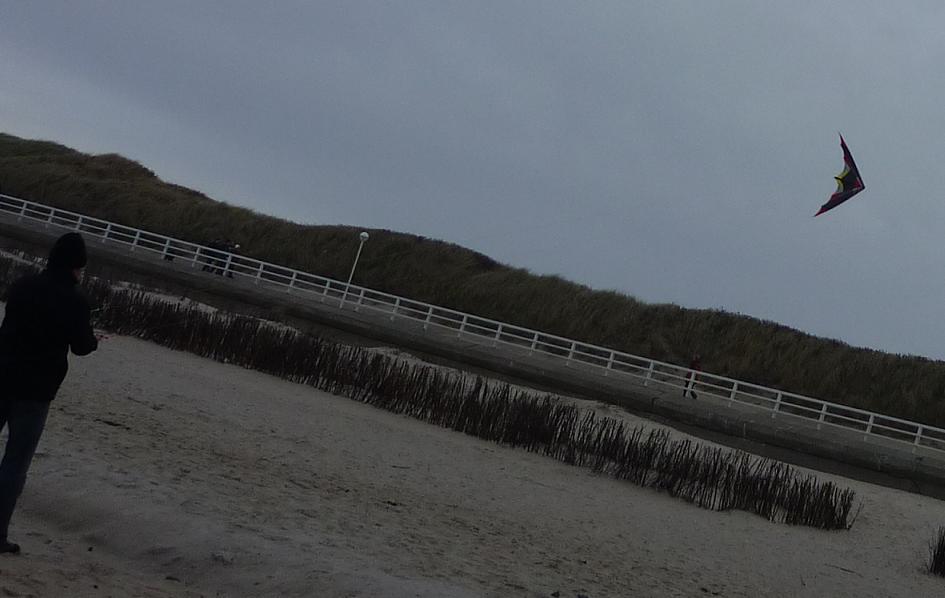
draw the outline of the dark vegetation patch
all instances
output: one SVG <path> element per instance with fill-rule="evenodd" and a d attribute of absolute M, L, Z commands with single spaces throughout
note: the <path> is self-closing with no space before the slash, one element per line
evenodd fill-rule
<path fill-rule="evenodd" d="M 945 364 L 939 361 L 856 348 L 834 340 L 818 338 L 772 322 L 716 310 L 685 309 L 674 305 L 650 305 L 618 292 L 594 290 L 555 276 L 544 276 L 504 265 L 482 254 L 445 242 L 384 230 L 371 230 L 371 239 L 363 249 L 355 282 L 378 290 L 666 362 L 687 365 L 693 352 L 701 353 L 703 366 L 708 372 L 945 428 Z M 305 225 L 293 223 L 213 200 L 202 193 L 162 181 L 146 167 L 115 154 L 91 156 L 51 142 L 26 140 L 0 133 L 0 192 L 202 244 L 216 238 L 230 238 L 242 244 L 241 254 L 345 281 L 358 245 L 358 228 L 347 226 Z"/>

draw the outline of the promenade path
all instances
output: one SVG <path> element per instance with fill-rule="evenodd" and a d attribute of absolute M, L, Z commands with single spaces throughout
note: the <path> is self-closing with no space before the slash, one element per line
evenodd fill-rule
<path fill-rule="evenodd" d="M 91 274 L 102 268 L 123 279 L 130 277 L 229 310 L 279 320 L 349 342 L 365 345 L 387 344 L 414 352 L 432 360 L 503 377 L 552 392 L 564 393 L 618 405 L 630 411 L 725 445 L 790 462 L 945 499 L 945 452 L 864 434 L 784 413 L 773 413 L 698 390 L 699 400 L 684 398 L 675 380 L 665 384 L 613 370 L 604 374 L 599 367 L 542 353 L 423 322 L 416 319 L 380 313 L 366 305 L 356 306 L 331 297 L 320 297 L 261 281 L 225 278 L 204 271 L 185 260 L 166 261 L 152 251 L 130 251 L 126 245 L 90 240 Z M 40 256 L 65 229 L 18 219 L 8 214 L 0 214 L 0 243 L 4 249 L 22 249 Z"/>

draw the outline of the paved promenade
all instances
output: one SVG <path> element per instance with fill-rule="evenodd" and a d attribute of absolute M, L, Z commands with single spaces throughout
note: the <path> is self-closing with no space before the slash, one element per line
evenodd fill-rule
<path fill-rule="evenodd" d="M 142 250 L 130 251 L 126 245 L 89 240 L 93 265 L 118 271 L 223 308 L 282 320 L 350 341 L 371 344 L 383 343 L 417 352 L 434 358 L 556 391 L 607 402 L 720 443 L 802 465 L 939 497 L 945 499 L 945 452 L 874 437 L 782 413 L 777 414 L 700 392 L 698 400 L 684 398 L 680 390 L 616 371 L 603 375 L 600 368 L 530 351 L 528 347 L 516 347 L 424 323 L 408 317 L 394 317 L 373 311 L 367 306 L 340 305 L 338 298 L 313 299 L 310 295 L 265 283 L 220 277 L 200 270 L 184 260 L 165 261 L 157 254 Z M 40 256 L 63 229 L 18 220 L 14 217 L 0 214 L 0 247 L 31 250 Z"/>

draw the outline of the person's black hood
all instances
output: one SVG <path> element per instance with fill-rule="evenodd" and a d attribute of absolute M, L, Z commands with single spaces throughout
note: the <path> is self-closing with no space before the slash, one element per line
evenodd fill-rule
<path fill-rule="evenodd" d="M 86 246 L 82 236 L 79 233 L 73 232 L 61 236 L 55 243 L 50 252 L 47 263 L 47 270 L 54 271 L 69 271 L 86 266 L 87 260 Z"/>

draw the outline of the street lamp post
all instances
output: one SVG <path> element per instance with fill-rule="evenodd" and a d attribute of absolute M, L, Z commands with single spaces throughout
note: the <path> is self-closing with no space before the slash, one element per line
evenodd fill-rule
<path fill-rule="evenodd" d="M 343 308 L 356 267 L 364 244 L 369 238 L 369 234 L 366 232 L 361 232 L 359 236 L 360 241 L 354 262 L 351 269 L 339 307 Z"/>

